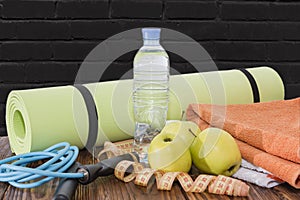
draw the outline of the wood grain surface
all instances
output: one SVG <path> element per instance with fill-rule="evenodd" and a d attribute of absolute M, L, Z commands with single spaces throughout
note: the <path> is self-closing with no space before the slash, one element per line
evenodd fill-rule
<path fill-rule="evenodd" d="M 300 191 L 286 184 L 281 185 L 270 189 L 263 188 L 252 184 L 248 184 L 250 187 L 250 193 L 248 197 L 231 197 L 223 195 L 218 195 L 210 194 L 206 192 L 197 194 L 193 193 L 187 193 L 181 188 L 179 184 L 175 182 L 171 191 L 160 191 L 156 189 L 156 184 L 153 179 L 147 187 L 142 187 L 134 185 L 133 182 L 128 183 L 124 183 L 112 176 L 100 177 L 92 183 L 88 185 L 79 185 L 76 192 L 74 199 L 83 200 L 101 199 L 114 200 L 130 200 L 134 199 L 149 200 L 186 200 L 208 200 L 212 199 L 217 200 L 263 200 L 296 200 L 300 199 Z M 52 198 L 58 184 L 58 179 L 54 179 L 54 180 L 36 188 L 28 189 L 20 189 L 13 187 L 6 183 L 0 183 L 0 199 L 10 200 L 31 199 L 29 200 L 43 199 L 47 200 Z M 0 137 L 0 159 L 7 157 L 12 155 L 9 145 L 7 137 Z M 81 151 L 79 156 L 78 161 L 84 164 L 88 164 L 93 162 L 93 157 L 88 151 Z"/>

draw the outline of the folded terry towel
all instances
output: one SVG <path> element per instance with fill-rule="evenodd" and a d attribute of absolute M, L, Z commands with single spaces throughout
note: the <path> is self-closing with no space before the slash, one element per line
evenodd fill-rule
<path fill-rule="evenodd" d="M 204 104 L 193 104 L 189 106 L 187 113 L 187 120 L 200 121 L 200 125 L 202 128 L 209 125 L 223 129 L 232 134 L 236 138 L 260 149 L 272 154 L 295 162 L 300 163 L 300 97 L 292 100 L 284 100 L 269 102 L 249 104 L 223 106 Z"/>
<path fill-rule="evenodd" d="M 283 159 L 265 152 L 258 149 L 252 146 L 238 140 L 236 140 L 240 150 L 243 158 L 248 161 L 267 170 L 280 179 L 287 182 L 294 187 L 299 189 L 300 187 L 300 165 L 296 163 Z"/>
<path fill-rule="evenodd" d="M 269 171 L 283 180 L 288 182 L 295 187 L 300 188 L 300 164 L 300 149 L 300 98 L 295 99 L 251 104 L 235 105 L 222 106 L 206 104 L 191 104 L 187 110 L 187 119 L 198 123 L 202 130 L 210 126 L 221 128 L 233 135 L 238 141 L 243 157 L 247 160 L 258 166 L 262 167 Z M 281 168 L 277 168 L 280 164 Z"/>

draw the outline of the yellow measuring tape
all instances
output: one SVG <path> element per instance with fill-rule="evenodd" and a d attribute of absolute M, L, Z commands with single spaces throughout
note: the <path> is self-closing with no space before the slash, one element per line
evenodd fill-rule
<path fill-rule="evenodd" d="M 158 190 L 171 190 L 173 184 L 175 180 L 178 180 L 181 186 L 185 192 L 193 192 L 198 193 L 203 192 L 207 190 L 209 193 L 218 194 L 223 194 L 233 196 L 247 196 L 249 193 L 249 186 L 243 182 L 239 180 L 229 177 L 221 175 L 217 176 L 202 174 L 200 174 L 194 181 L 190 175 L 184 172 L 166 172 L 149 168 L 145 168 L 141 163 L 124 160 L 117 164 L 115 169 L 114 174 L 117 178 L 125 182 L 129 182 L 134 180 L 134 184 L 146 187 L 152 176 L 155 177 Z M 104 145 L 104 149 L 98 154 L 98 157 L 106 153 L 108 157 L 118 156 L 119 155 L 130 152 L 132 148 L 132 140 L 128 140 L 120 142 L 114 144 L 110 142 L 106 142 Z M 131 166 L 133 169 L 131 173 L 127 174 Z"/>

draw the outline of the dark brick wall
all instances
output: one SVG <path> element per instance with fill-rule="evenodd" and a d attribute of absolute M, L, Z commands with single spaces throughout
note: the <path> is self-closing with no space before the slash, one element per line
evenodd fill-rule
<path fill-rule="evenodd" d="M 49 86 L 72 84 L 81 62 L 93 47 L 110 36 L 125 30 L 138 27 L 155 26 L 170 28 L 189 35 L 203 45 L 213 58 L 220 70 L 241 67 L 249 67 L 263 65 L 269 65 L 279 72 L 283 79 L 286 87 L 286 98 L 300 97 L 300 1 L 267 1 L 189 0 L 70 0 L 0 0 L 0 135 L 5 133 L 5 126 L 4 117 L 7 94 L 13 89 L 33 88 Z M 105 74 L 102 80 L 109 80 L 116 79 L 133 66 L 131 62 L 135 52 L 131 52 L 116 60 Z M 183 73 L 193 71 L 192 67 L 178 56 L 171 54 L 172 66 Z"/>

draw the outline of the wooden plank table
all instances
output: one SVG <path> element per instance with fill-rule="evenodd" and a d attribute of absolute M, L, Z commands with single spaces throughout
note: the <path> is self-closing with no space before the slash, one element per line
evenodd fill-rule
<path fill-rule="evenodd" d="M 94 199 L 128 200 L 135 199 L 149 200 L 164 199 L 172 200 L 171 199 L 181 200 L 186 199 L 190 200 L 203 199 L 208 200 L 212 199 L 225 200 L 231 199 L 238 200 L 242 200 L 246 199 L 251 200 L 295 200 L 300 199 L 300 190 L 295 189 L 287 184 L 283 184 L 279 186 L 269 189 L 263 188 L 252 184 L 248 184 L 250 187 L 250 195 L 247 197 L 230 197 L 223 195 L 217 195 L 206 193 L 206 192 L 198 194 L 184 192 L 178 183 L 175 183 L 171 191 L 160 191 L 156 189 L 156 185 L 154 181 L 149 184 L 148 187 L 142 187 L 134 185 L 132 182 L 128 183 L 124 183 L 118 180 L 112 175 L 111 176 L 98 178 L 92 183 L 88 185 L 79 185 L 75 195 L 75 199 L 89 200 Z M 13 187 L 8 184 L 0 182 L 0 199 L 6 199 L 10 200 L 15 199 L 51 199 L 55 191 L 58 184 L 58 179 L 54 179 L 54 180 L 39 187 L 31 189 L 20 189 Z M 7 137 L 0 137 L 0 159 L 2 159 L 12 155 L 9 145 Z M 92 163 L 92 156 L 86 151 L 81 151 L 79 156 L 78 161 L 84 164 Z"/>

